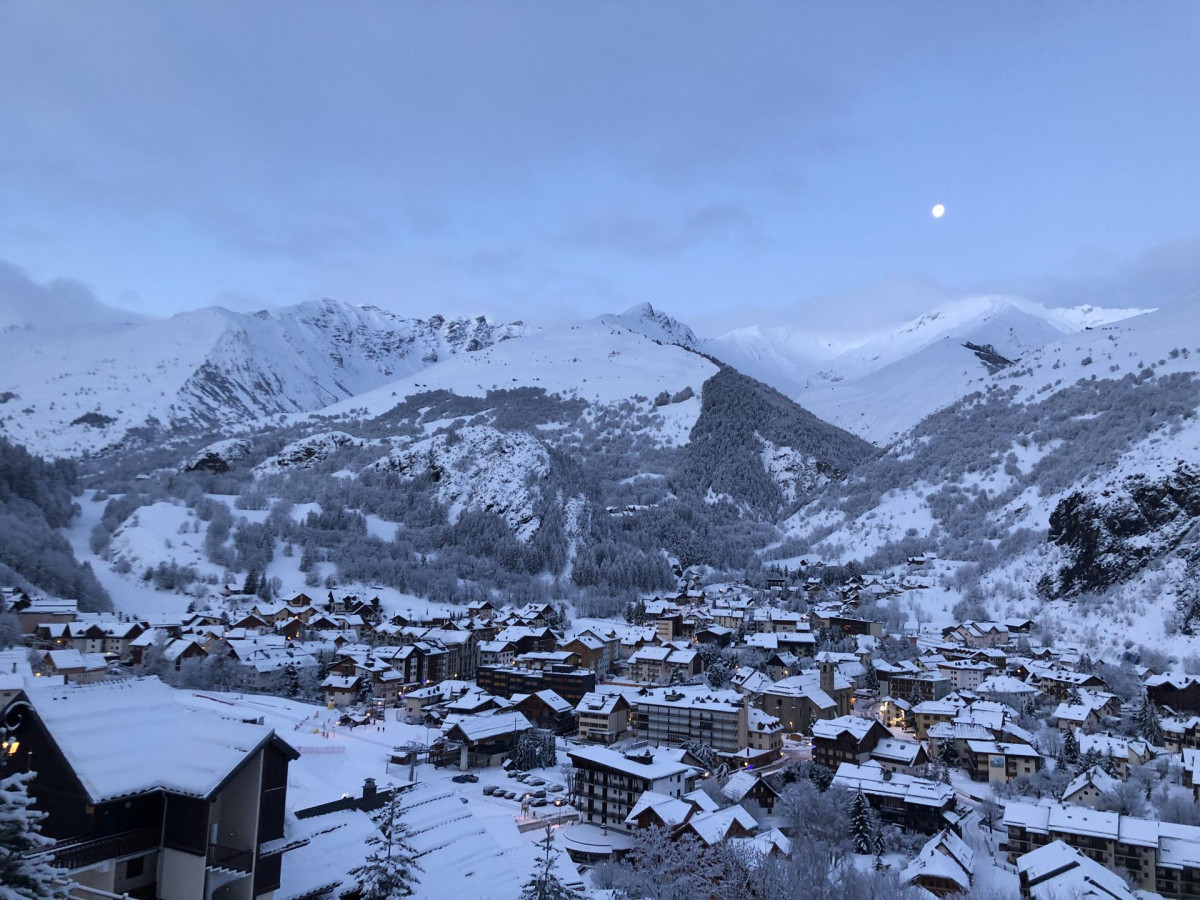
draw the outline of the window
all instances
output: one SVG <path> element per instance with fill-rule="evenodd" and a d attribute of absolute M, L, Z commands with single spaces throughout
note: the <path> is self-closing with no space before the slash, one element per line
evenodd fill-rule
<path fill-rule="evenodd" d="M 130 859 L 125 862 L 125 879 L 131 879 L 141 877 L 144 873 L 146 857 L 143 856 Z"/>

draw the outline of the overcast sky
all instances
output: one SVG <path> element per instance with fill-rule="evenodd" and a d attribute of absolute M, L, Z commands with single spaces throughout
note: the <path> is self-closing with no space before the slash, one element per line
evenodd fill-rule
<path fill-rule="evenodd" d="M 1200 2 L 961 3 L 547 2 L 69 2 L 0 0 L 0 287 L 63 278 L 54 296 L 164 314 L 216 303 L 244 310 L 326 296 L 420 315 L 478 313 L 543 322 L 653 302 L 711 335 L 740 324 L 806 321 L 825 329 L 896 321 L 965 292 L 1008 289 L 1051 302 L 1153 305 L 1189 294 L 1200 282 Z"/>

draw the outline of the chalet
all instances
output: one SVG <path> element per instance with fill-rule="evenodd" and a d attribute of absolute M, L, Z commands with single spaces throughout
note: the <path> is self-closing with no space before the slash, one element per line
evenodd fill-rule
<path fill-rule="evenodd" d="M 879 742 L 892 736 L 877 720 L 851 716 L 841 716 L 836 718 L 814 722 L 812 730 L 813 742 L 813 761 L 834 771 L 842 762 L 865 763 Z"/>
<path fill-rule="evenodd" d="M 779 758 L 782 754 L 784 726 L 779 719 L 764 712 L 760 709 L 751 707 L 748 711 L 748 744 L 745 754 L 748 764 L 756 766 L 767 764 Z"/>
<path fill-rule="evenodd" d="M 902 883 L 916 886 L 939 898 L 969 894 L 973 875 L 974 853 L 957 834 L 948 829 L 943 829 L 924 845 L 918 855 L 906 868 L 901 876 Z"/>
<path fill-rule="evenodd" d="M 968 621 L 955 626 L 946 627 L 942 630 L 943 638 L 949 641 L 963 644 L 974 648 L 1001 647 L 1007 645 L 1012 638 L 1006 625 L 998 622 L 982 622 Z"/>
<path fill-rule="evenodd" d="M 958 821 L 956 795 L 953 786 L 901 773 L 892 773 L 872 761 L 861 765 L 843 763 L 838 766 L 833 782 L 852 791 L 861 790 L 883 820 L 907 830 L 933 835 L 947 826 L 956 827 Z"/>
<path fill-rule="evenodd" d="M 698 840 L 702 845 L 711 847 L 730 839 L 744 839 L 753 837 L 757 827 L 757 823 L 751 813 L 738 804 L 727 808 L 693 815 L 687 818 L 676 832 L 675 837 L 691 836 Z"/>
<path fill-rule="evenodd" d="M 39 670 L 50 676 L 61 676 L 69 683 L 89 683 L 106 680 L 108 673 L 108 665 L 103 656 L 98 654 L 85 654 L 73 649 L 43 651 L 40 655 Z"/>
<path fill-rule="evenodd" d="M 1147 676 L 1144 682 L 1148 698 L 1158 706 L 1167 708 L 1178 714 L 1200 714 L 1200 677 L 1191 674 L 1173 673 Z"/>
<path fill-rule="evenodd" d="M 1062 796 L 1063 802 L 1095 809 L 1099 808 L 1104 797 L 1112 793 L 1121 782 L 1109 775 L 1101 767 L 1093 766 L 1078 775 L 1068 784 Z"/>
<path fill-rule="evenodd" d="M 807 672 L 780 680 L 766 689 L 755 701 L 755 705 L 766 713 L 780 720 L 789 732 L 805 731 L 813 722 L 849 714 L 853 692 L 850 682 L 835 672 L 835 665 L 825 665 L 816 672 Z"/>
<path fill-rule="evenodd" d="M 956 695 L 951 695 L 937 701 L 924 701 L 913 705 L 911 709 L 916 727 L 916 736 L 920 739 L 928 738 L 931 727 L 936 724 L 951 722 L 961 714 L 962 710 L 966 708 L 967 702 Z"/>
<path fill-rule="evenodd" d="M 326 704 L 331 708 L 343 708 L 360 702 L 369 691 L 368 687 L 363 676 L 355 675 L 343 675 L 329 674 L 320 685 L 323 692 Z"/>
<path fill-rule="evenodd" d="M 1076 736 L 1080 746 L 1081 753 L 1093 752 L 1112 759 L 1112 771 L 1122 780 L 1129 779 L 1129 767 L 1144 765 L 1154 758 L 1154 751 L 1146 741 L 1140 739 L 1119 737 L 1101 733 L 1089 734 L 1077 732 Z"/>
<path fill-rule="evenodd" d="M 585 694 L 575 709 L 578 716 L 579 728 L 578 734 L 580 741 L 598 743 L 607 745 L 623 739 L 630 734 L 630 720 L 631 706 L 622 694 L 603 694 L 591 692 Z"/>
<path fill-rule="evenodd" d="M 893 772 L 914 773 L 929 762 L 929 754 L 926 748 L 921 742 L 894 738 L 887 738 L 880 740 L 870 754 L 870 758 L 884 768 Z"/>
<path fill-rule="evenodd" d="M 26 634 L 34 633 L 39 624 L 63 624 L 75 622 L 79 614 L 77 600 L 41 597 L 30 597 L 21 590 L 13 588 L 6 588 L 3 599 L 3 606 L 16 616 L 21 631 Z"/>
<path fill-rule="evenodd" d="M 533 725 L 521 713 L 505 711 L 486 715 L 476 715 L 455 717 L 454 721 L 448 720 L 444 735 L 446 743 L 442 747 L 440 758 L 448 761 L 452 759 L 454 750 L 458 751 L 458 768 L 463 771 L 471 767 L 488 767 L 502 765 L 508 758 L 521 736 L 532 729 Z"/>
<path fill-rule="evenodd" d="M 794 674 L 798 674 L 800 670 L 798 657 L 791 653 L 785 651 L 772 654 L 767 660 L 765 666 L 767 675 L 775 682 Z"/>
<path fill-rule="evenodd" d="M 0 714 L 0 720 L 15 721 L 18 751 L 8 757 L 9 771 L 37 770 L 29 791 L 45 816 L 41 832 L 56 842 L 50 851 L 51 861 L 82 889 L 110 896 L 128 895 L 207 900 L 224 886 L 224 896 L 268 899 L 279 884 L 288 764 L 299 755 L 270 729 L 225 718 L 211 703 L 151 679 L 64 686 L 29 684 Z M 29 714 L 8 716 L 15 707 Z"/>
<path fill-rule="evenodd" d="M 711 644 L 721 647 L 731 646 L 736 635 L 734 630 L 723 626 L 712 624 L 701 628 L 697 628 L 692 638 L 698 645 Z"/>
<path fill-rule="evenodd" d="M 907 726 L 911 717 L 912 705 L 902 699 L 894 698 L 889 695 L 882 698 L 877 708 L 877 715 L 882 723 L 889 728 L 902 728 Z"/>
<path fill-rule="evenodd" d="M 572 704 L 551 690 L 543 690 L 536 693 L 525 695 L 515 695 L 511 698 L 513 710 L 522 714 L 537 728 L 549 731 L 561 736 L 572 735 L 578 731 L 578 717 Z"/>
<path fill-rule="evenodd" d="M 723 795 L 732 802 L 743 806 L 757 818 L 771 815 L 780 797 L 779 793 L 759 776 L 749 771 L 743 770 L 731 774 L 722 788 Z"/>
<path fill-rule="evenodd" d="M 582 668 L 590 669 L 600 678 L 610 674 L 615 666 L 618 641 L 614 638 L 606 640 L 589 633 L 583 633 L 570 640 L 558 643 L 558 650 L 573 653 L 578 659 L 577 665 Z"/>

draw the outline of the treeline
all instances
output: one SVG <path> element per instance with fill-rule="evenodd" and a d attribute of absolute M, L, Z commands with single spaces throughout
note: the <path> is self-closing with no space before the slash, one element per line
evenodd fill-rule
<path fill-rule="evenodd" d="M 111 600 L 88 564 L 79 563 L 60 529 L 69 525 L 76 510 L 74 499 L 79 490 L 77 471 L 73 463 L 62 461 L 49 462 L 33 455 L 5 438 L 0 438 L 0 579 L 28 588 L 36 588 L 56 596 L 78 600 L 81 609 L 88 611 L 111 610 Z"/>

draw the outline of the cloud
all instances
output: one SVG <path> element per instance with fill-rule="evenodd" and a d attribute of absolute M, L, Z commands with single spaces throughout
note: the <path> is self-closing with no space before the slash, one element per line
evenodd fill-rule
<path fill-rule="evenodd" d="M 0 259 L 0 330 L 23 329 L 53 330 L 58 331 L 107 326 L 140 320 L 141 316 L 128 311 L 105 305 L 98 300 L 88 286 L 74 279 L 59 278 L 43 283 L 36 282 L 23 269 Z"/>
<path fill-rule="evenodd" d="M 756 220 L 740 205 L 728 202 L 718 202 L 693 209 L 676 221 L 666 221 L 660 218 L 619 214 L 594 218 L 562 234 L 563 242 L 579 247 L 604 250 L 646 260 L 675 257 L 707 241 L 723 239 L 751 249 L 766 245 L 767 239 Z"/>
<path fill-rule="evenodd" d="M 1014 282 L 1013 289 L 1053 306 L 1073 306 L 1085 304 L 1114 307 L 1155 307 L 1175 302 L 1200 302 L 1200 238 L 1188 238 L 1158 244 L 1131 258 L 1116 258 L 1097 253 L 1075 273 L 1067 276 L 1051 276 Z"/>

